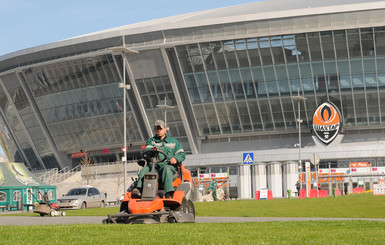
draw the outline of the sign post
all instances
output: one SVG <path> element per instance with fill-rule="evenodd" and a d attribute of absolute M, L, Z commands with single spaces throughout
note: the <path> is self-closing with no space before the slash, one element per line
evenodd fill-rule
<path fill-rule="evenodd" d="M 311 185 L 311 175 L 310 162 L 305 162 L 306 176 L 305 174 L 306 178 L 306 196 L 308 199 L 310 195 Z"/>
<path fill-rule="evenodd" d="M 315 184 L 317 192 L 317 198 L 319 197 L 319 193 L 318 184 L 320 183 L 319 178 L 319 164 L 320 158 L 318 154 L 314 153 L 313 154 L 313 155 L 310 161 L 311 161 L 311 163 L 315 165 L 316 177 L 316 182 Z"/>

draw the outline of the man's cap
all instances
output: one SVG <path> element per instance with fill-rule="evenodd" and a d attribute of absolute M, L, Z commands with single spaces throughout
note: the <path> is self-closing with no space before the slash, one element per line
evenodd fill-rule
<path fill-rule="evenodd" d="M 154 126 L 157 127 L 158 127 L 158 126 L 162 128 L 162 129 L 166 127 L 165 122 L 162 120 L 158 120 L 156 121 Z"/>

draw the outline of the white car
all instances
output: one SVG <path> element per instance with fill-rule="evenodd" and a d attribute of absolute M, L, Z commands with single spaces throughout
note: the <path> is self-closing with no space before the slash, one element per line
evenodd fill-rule
<path fill-rule="evenodd" d="M 65 195 L 57 199 L 56 203 L 60 209 L 82 209 L 94 207 L 105 207 L 106 203 L 106 197 L 105 193 L 102 193 L 97 189 L 93 187 L 81 187 L 72 189 Z"/>

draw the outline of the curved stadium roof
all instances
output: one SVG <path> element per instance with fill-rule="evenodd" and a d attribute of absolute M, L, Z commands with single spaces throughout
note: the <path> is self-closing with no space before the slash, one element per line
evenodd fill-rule
<path fill-rule="evenodd" d="M 123 34 L 127 35 L 180 28 L 194 27 L 219 24 L 241 22 L 253 20 L 261 20 L 302 16 L 327 14 L 344 12 L 361 11 L 385 8 L 385 1 L 379 0 L 373 0 L 369 1 L 361 0 L 339 0 L 335 1 L 329 0 L 309 0 L 305 1 L 301 0 L 271 0 L 214 9 L 201 11 L 190 13 L 132 24 L 96 32 L 75 37 L 52 43 L 25 49 L 0 56 L 0 62 L 15 57 L 47 49 L 50 49 L 73 44 L 119 36 Z"/>

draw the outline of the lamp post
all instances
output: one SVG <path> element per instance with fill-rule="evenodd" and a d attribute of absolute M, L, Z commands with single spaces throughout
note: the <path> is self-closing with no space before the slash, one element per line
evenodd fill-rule
<path fill-rule="evenodd" d="M 176 107 L 174 106 L 167 105 L 167 97 L 165 97 L 164 102 L 164 104 L 155 105 L 159 108 L 164 109 L 165 114 L 164 117 L 164 121 L 167 128 L 168 128 L 167 125 L 167 109 L 172 109 Z"/>
<path fill-rule="evenodd" d="M 302 168 L 301 153 L 301 125 L 302 121 L 300 117 L 300 103 L 301 101 L 305 101 L 307 98 L 300 96 L 299 89 L 298 90 L 298 95 L 296 96 L 291 96 L 292 99 L 298 101 L 298 117 L 296 120 L 298 123 L 299 141 L 298 145 L 299 153 L 299 165 L 298 169 L 300 182 L 301 188 L 302 189 L 301 169 Z"/>
<path fill-rule="evenodd" d="M 137 53 L 138 53 L 138 51 L 129 49 L 123 46 L 121 47 L 114 47 L 110 49 L 111 51 L 121 53 L 123 61 L 123 67 L 122 71 L 123 75 L 123 82 L 119 84 L 119 88 L 123 88 L 123 102 L 124 106 L 123 111 L 124 116 L 123 117 L 123 124 L 124 130 L 123 134 L 124 142 L 124 147 L 123 149 L 124 155 L 122 159 L 124 166 L 124 193 L 126 190 L 126 178 L 127 166 L 126 168 L 127 162 L 127 151 L 126 130 L 126 90 L 130 90 L 130 85 L 126 83 L 126 74 L 125 70 L 126 66 L 126 54 Z"/>

